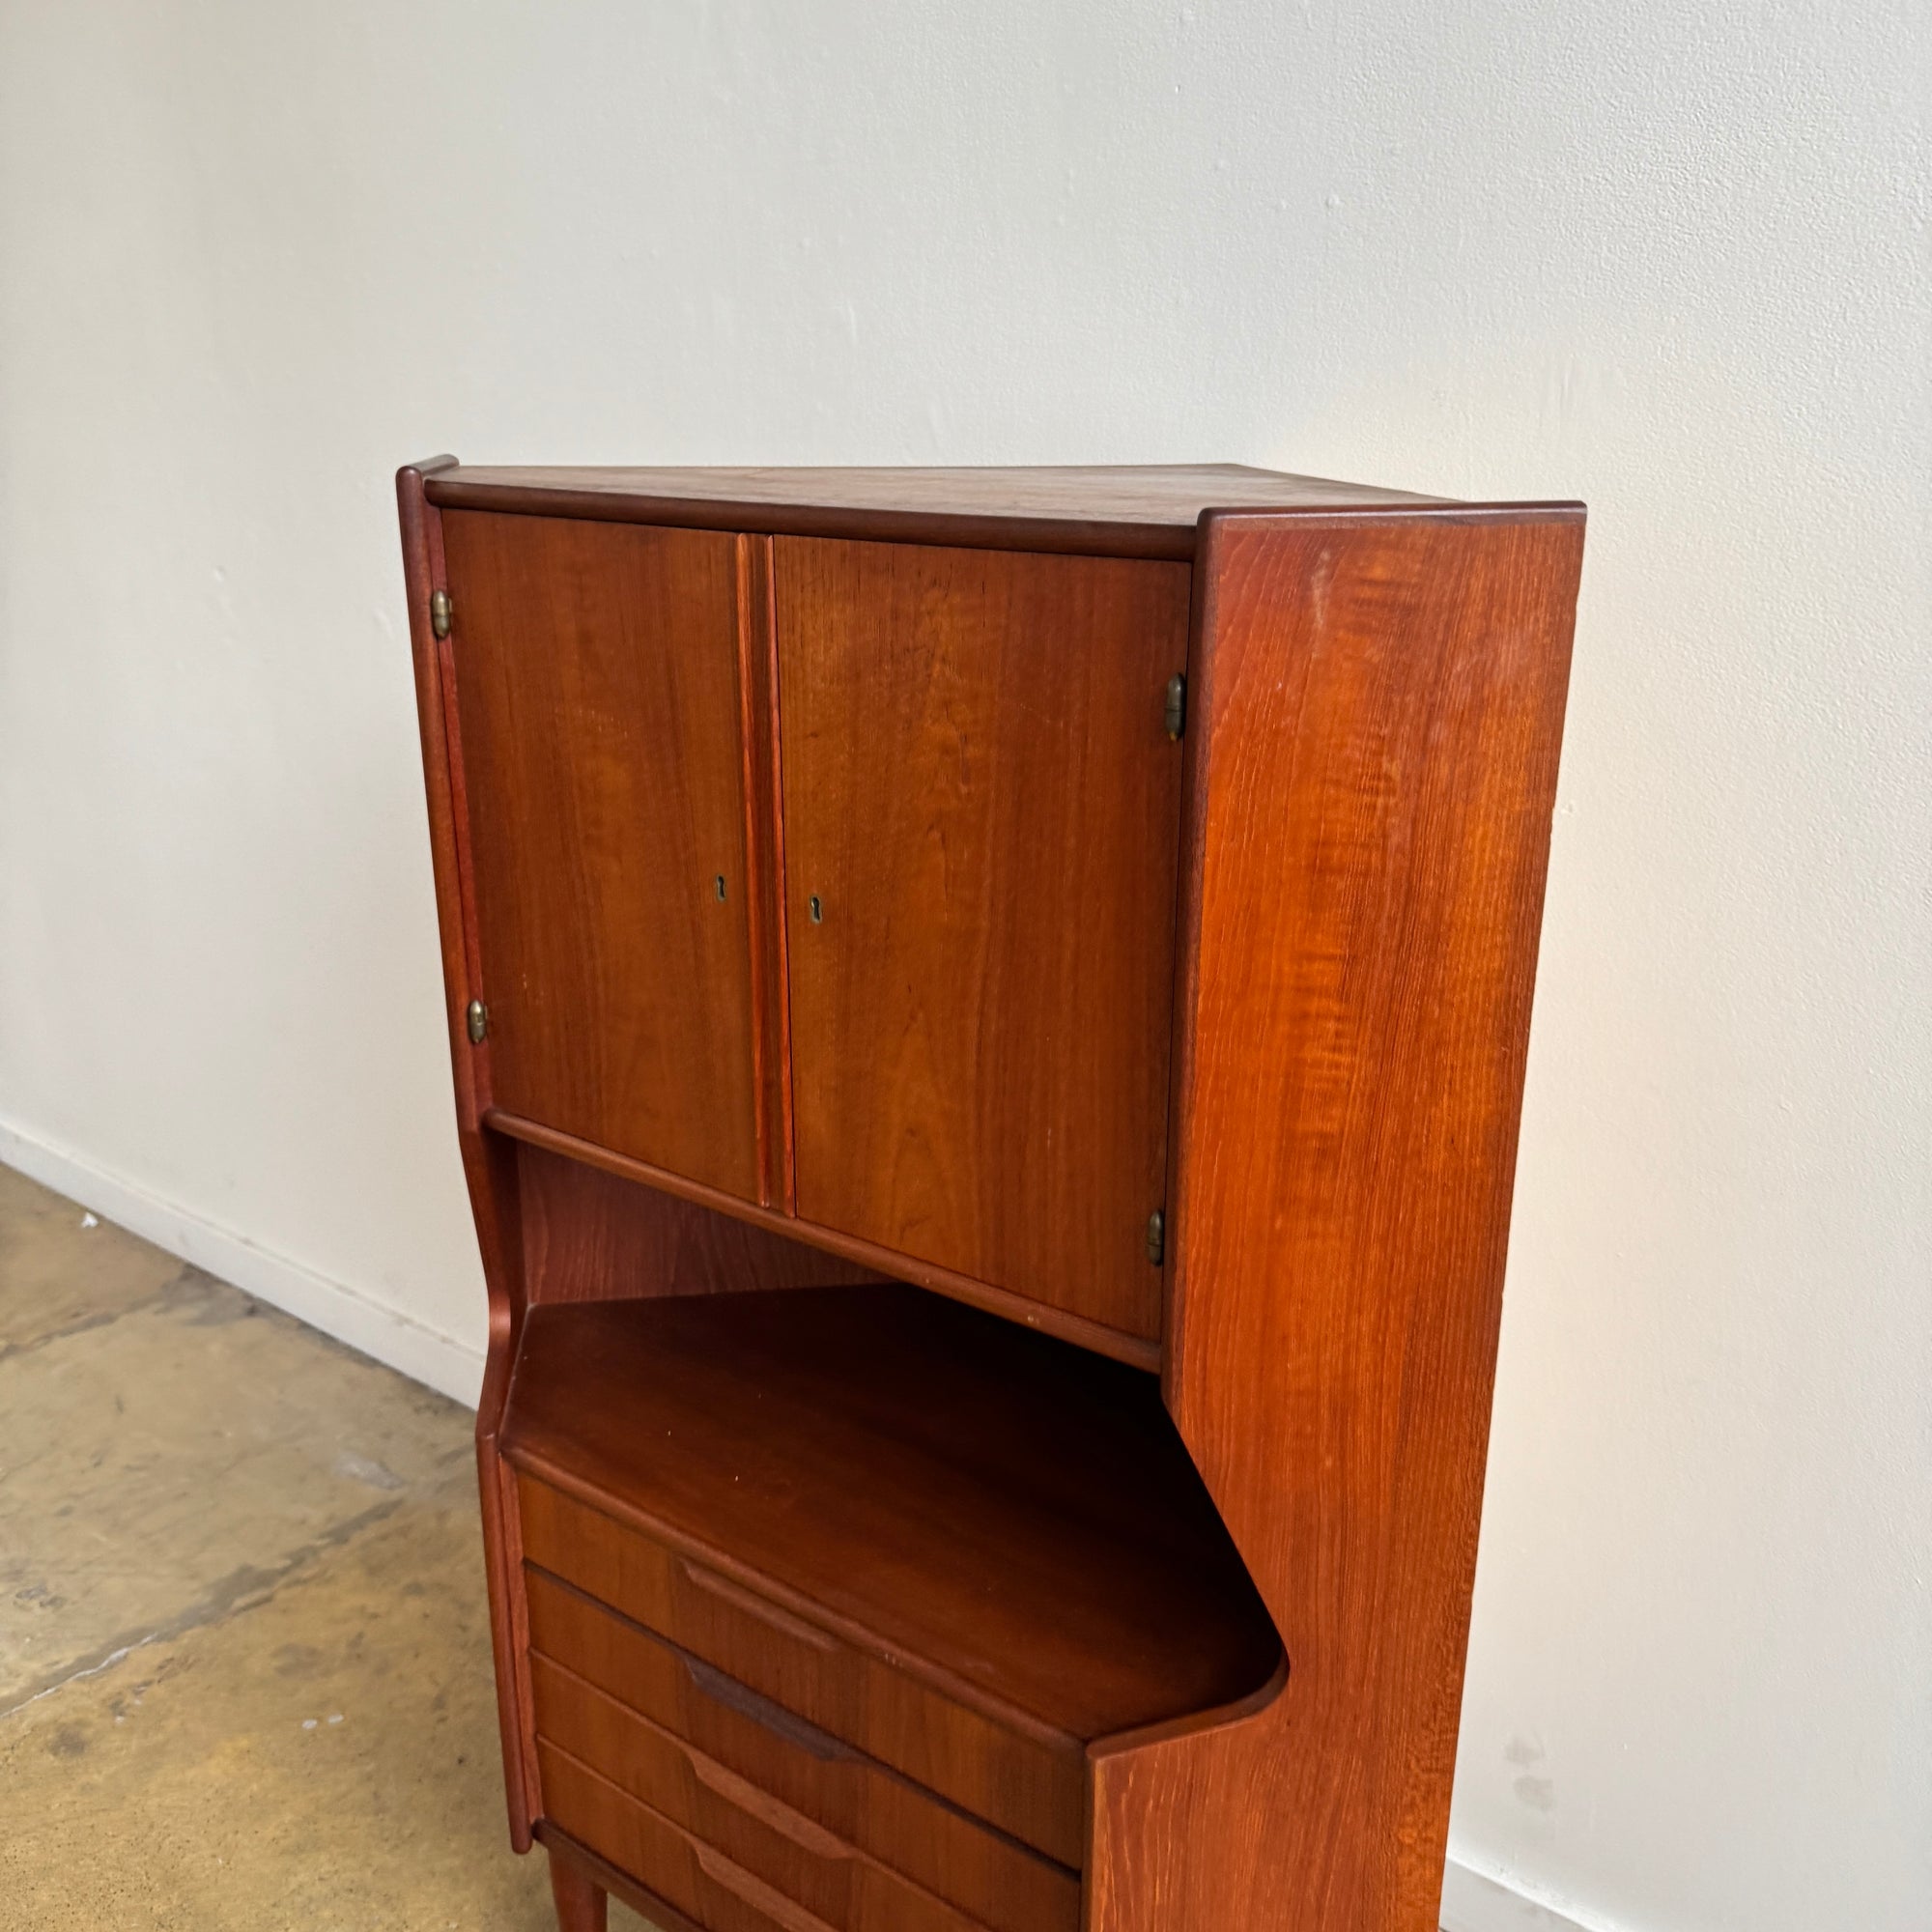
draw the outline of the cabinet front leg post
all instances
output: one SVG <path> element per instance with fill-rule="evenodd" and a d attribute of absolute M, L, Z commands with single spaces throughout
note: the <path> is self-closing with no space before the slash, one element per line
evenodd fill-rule
<path fill-rule="evenodd" d="M 554 1904 L 560 1932 L 607 1932 L 608 1896 L 604 1890 L 553 1850 L 548 1854 Z"/>

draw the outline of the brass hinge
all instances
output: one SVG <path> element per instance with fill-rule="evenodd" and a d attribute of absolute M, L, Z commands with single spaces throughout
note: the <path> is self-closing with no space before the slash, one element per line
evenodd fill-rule
<path fill-rule="evenodd" d="M 473 999 L 469 1003 L 466 1012 L 466 1019 L 468 1036 L 472 1044 L 480 1044 L 485 1040 L 488 1031 L 488 1009 L 482 1001 Z"/>
<path fill-rule="evenodd" d="M 1148 1261 L 1156 1267 L 1164 1265 L 1165 1238 L 1164 1211 L 1156 1208 L 1149 1218 L 1146 1236 L 1146 1250 Z"/>
<path fill-rule="evenodd" d="M 1186 720 L 1186 681 L 1184 675 L 1176 672 L 1169 680 L 1166 688 L 1164 723 L 1167 734 L 1172 741 L 1180 739 L 1184 731 Z"/>
<path fill-rule="evenodd" d="M 432 592 L 430 599 L 430 617 L 433 634 L 439 639 L 445 639 L 449 636 L 453 612 L 453 602 L 447 590 L 438 588 Z"/>

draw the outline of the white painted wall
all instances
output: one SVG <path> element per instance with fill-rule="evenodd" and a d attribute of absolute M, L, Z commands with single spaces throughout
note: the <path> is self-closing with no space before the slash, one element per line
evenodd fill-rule
<path fill-rule="evenodd" d="M 1138 5 L 1122 0 L 601 4 L 14 0 L 0 9 L 0 1114 L 8 1155 L 447 1385 L 473 1378 L 483 1301 L 456 1166 L 389 475 L 400 461 L 450 446 L 473 461 L 1249 461 L 1462 495 L 1582 495 L 1594 509 L 1531 1074 L 1454 1836 L 1457 1858 L 1596 1924 L 1702 1932 L 1921 1932 L 1932 1923 L 1932 1000 L 1926 125 L 1932 33 L 1922 0 Z M 1464 1871 L 1453 1906 L 1469 1925 L 1531 1922 Z"/>

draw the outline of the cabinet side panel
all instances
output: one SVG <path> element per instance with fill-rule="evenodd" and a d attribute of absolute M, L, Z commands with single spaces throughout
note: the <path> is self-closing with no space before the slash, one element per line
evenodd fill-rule
<path fill-rule="evenodd" d="M 1291 1664 L 1284 1695 L 1246 1723 L 1096 1757 L 1093 1932 L 1166 1932 L 1263 1923 L 1286 1932 L 1426 1932 L 1436 1920 L 1474 1562 L 1519 1114 L 1582 530 L 1577 511 L 1457 519 L 1212 517 L 1204 530 L 1205 603 L 1195 697 L 1199 729 L 1179 1019 L 1173 1288 L 1165 1391 L 1174 1416 L 1282 1632 Z"/>

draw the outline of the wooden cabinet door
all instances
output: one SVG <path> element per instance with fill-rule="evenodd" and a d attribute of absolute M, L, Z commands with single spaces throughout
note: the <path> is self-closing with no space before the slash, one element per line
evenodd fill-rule
<path fill-rule="evenodd" d="M 775 562 L 798 1213 L 1141 1337 L 1159 1334 L 1161 1275 L 1147 1252 L 1149 1215 L 1163 1206 L 1181 763 L 1163 723 L 1166 683 L 1185 664 L 1190 571 L 1179 564 L 781 537 Z"/>
<path fill-rule="evenodd" d="M 489 1010 L 488 1079 L 492 1105 L 748 1199 L 759 1193 L 740 654 L 740 540 L 726 534 L 451 510 L 443 518 L 477 969 Z"/>

